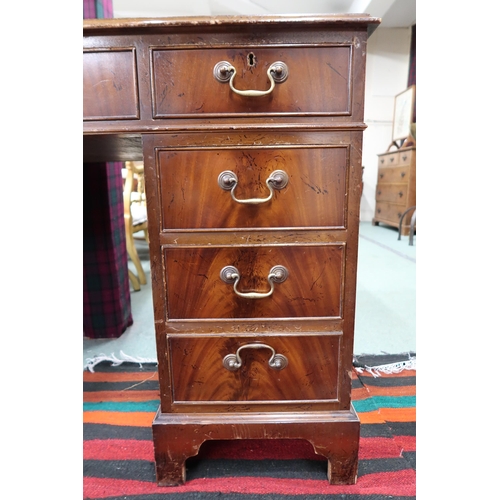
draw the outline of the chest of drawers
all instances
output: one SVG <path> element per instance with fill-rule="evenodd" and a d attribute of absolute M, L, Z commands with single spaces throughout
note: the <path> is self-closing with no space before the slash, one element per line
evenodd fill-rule
<path fill-rule="evenodd" d="M 398 150 L 384 153 L 379 155 L 375 213 L 373 220 L 374 225 L 381 223 L 398 228 L 401 218 L 408 208 L 416 206 L 416 147 L 406 147 Z M 409 210 L 402 221 L 401 234 L 406 236 L 409 234 L 411 217 L 413 212 Z"/>
<path fill-rule="evenodd" d="M 206 440 L 251 439 L 307 439 L 328 460 L 327 477 L 332 484 L 351 484 L 356 482 L 360 424 L 351 402 L 351 387 L 361 171 L 366 43 L 369 34 L 381 20 L 364 15 L 329 17 L 213 18 L 88 22 L 84 48 L 84 147 L 91 159 L 106 154 L 114 160 L 144 158 L 150 242 L 151 270 L 161 404 L 152 426 L 158 485 L 181 485 L 186 479 L 185 463 Z"/>

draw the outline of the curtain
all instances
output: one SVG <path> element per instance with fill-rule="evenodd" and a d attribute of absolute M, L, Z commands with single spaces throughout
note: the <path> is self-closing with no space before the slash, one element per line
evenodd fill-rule
<path fill-rule="evenodd" d="M 113 11 L 112 0 L 83 0 L 83 19 L 108 18 L 113 18 Z"/>
<path fill-rule="evenodd" d="M 411 40 L 410 53 L 409 73 L 408 76 L 408 87 L 416 84 L 416 25 L 413 25 L 412 28 Z"/>
<path fill-rule="evenodd" d="M 83 317 L 83 335 L 89 338 L 118 338 L 133 322 L 131 310 L 130 289 L 128 274 L 128 256 L 126 251 L 122 178 L 121 171 L 123 164 L 116 162 L 106 163 L 83 163 Z M 83 0 L 83 15 L 84 19 L 97 18 L 113 18 L 112 0 Z"/>

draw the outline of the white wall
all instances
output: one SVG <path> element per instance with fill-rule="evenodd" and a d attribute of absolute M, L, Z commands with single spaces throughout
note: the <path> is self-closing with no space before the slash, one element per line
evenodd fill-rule
<path fill-rule="evenodd" d="M 363 179 L 364 184 L 360 212 L 360 221 L 371 221 L 374 215 L 375 205 L 375 191 L 377 179 L 377 172 L 378 154 L 385 152 L 391 144 L 393 112 L 395 96 L 407 88 L 411 39 L 411 28 L 383 28 L 379 26 L 369 38 L 367 45 L 365 108 L 365 122 L 368 127 L 363 134 L 363 164 L 364 168 Z"/>

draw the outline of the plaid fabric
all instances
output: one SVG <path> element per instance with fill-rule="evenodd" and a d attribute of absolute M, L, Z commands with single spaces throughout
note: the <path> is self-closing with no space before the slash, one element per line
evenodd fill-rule
<path fill-rule="evenodd" d="M 125 236 L 122 178 L 121 171 L 121 163 L 102 163 L 100 164 L 84 164 L 83 173 L 84 202 L 83 211 L 84 217 L 83 232 L 84 305 L 83 309 L 84 335 L 90 338 L 117 338 L 133 323 L 132 319 Z"/>
<path fill-rule="evenodd" d="M 94 372 L 84 371 L 83 379 L 83 499 L 103 500 L 206 500 L 416 500 L 416 369 L 405 369 L 399 373 L 375 375 L 365 370 L 361 373 L 353 372 L 353 404 L 361 421 L 358 478 L 356 485 L 330 485 L 327 481 L 327 464 L 324 456 L 316 455 L 310 442 L 295 439 L 214 441 L 206 440 L 197 454 L 186 461 L 186 483 L 180 486 L 157 487 L 155 475 L 154 450 L 151 427 L 160 399 L 156 364 L 124 363 L 117 367 L 106 361 L 94 366 Z M 375 357 L 364 360 L 372 366 L 388 363 Z M 441 497 L 437 494 L 431 498 L 453 498 L 453 496 Z"/>
<path fill-rule="evenodd" d="M 111 162 L 107 163 L 84 164 L 83 175 L 84 198 L 83 277 L 84 288 L 83 320 L 84 336 L 91 338 L 118 338 L 133 322 L 131 307 L 124 222 L 123 189 L 121 171 L 122 163 Z M 113 18 L 112 0 L 83 0 L 83 18 Z"/>
<path fill-rule="evenodd" d="M 416 84 L 416 25 L 412 25 L 412 30 L 411 43 L 410 54 L 409 73 L 408 80 L 408 87 Z"/>
<path fill-rule="evenodd" d="M 113 18 L 113 9 L 112 0 L 83 0 L 83 19 L 108 18 Z"/>

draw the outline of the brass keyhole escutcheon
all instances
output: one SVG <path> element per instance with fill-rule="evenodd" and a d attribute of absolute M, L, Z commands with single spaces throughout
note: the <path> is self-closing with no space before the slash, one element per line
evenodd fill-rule
<path fill-rule="evenodd" d="M 257 61 L 255 55 L 251 52 L 250 52 L 247 57 L 248 66 L 252 67 L 255 66 Z"/>

